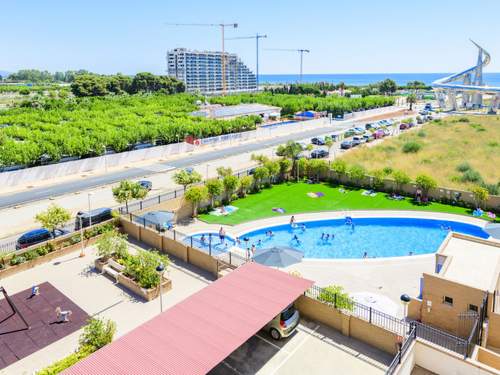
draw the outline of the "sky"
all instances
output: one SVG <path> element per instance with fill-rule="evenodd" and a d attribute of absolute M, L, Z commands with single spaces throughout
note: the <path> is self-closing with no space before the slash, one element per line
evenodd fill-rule
<path fill-rule="evenodd" d="M 475 64 L 477 51 L 469 41 L 471 37 L 491 53 L 492 61 L 485 71 L 500 72 L 500 0 L 421 0 L 417 1 L 369 0 L 250 0 L 183 0 L 99 0 L 18 0 L 2 2 L 0 7 L 2 44 L 0 51 L 0 69 L 11 72 L 26 68 L 56 71 L 83 69 L 104 74 L 116 73 L 133 74 L 143 71 L 165 74 L 166 67 L 165 54 L 168 49 L 179 47 L 202 50 L 221 50 L 221 28 L 197 26 L 171 26 L 166 23 L 238 23 L 238 29 L 227 29 L 226 37 L 241 37 L 259 33 L 269 35 L 261 43 L 260 74 L 297 74 L 299 69 L 299 55 L 295 52 L 265 50 L 275 48 L 295 49 L 304 48 L 312 51 L 304 57 L 304 73 L 400 73 L 457 72 Z M 255 70 L 255 40 L 226 40 L 226 51 L 236 52 L 251 69 Z"/>

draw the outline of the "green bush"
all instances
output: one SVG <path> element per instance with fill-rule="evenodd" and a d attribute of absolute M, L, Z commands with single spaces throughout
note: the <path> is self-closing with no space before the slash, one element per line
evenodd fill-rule
<path fill-rule="evenodd" d="M 411 141 L 407 142 L 403 145 L 402 150 L 405 153 L 417 153 L 422 147 L 423 146 L 419 143 L 414 141 Z"/>
<path fill-rule="evenodd" d="M 26 262 L 26 258 L 23 256 L 18 255 L 14 255 L 11 259 L 10 261 L 10 265 L 13 266 L 21 264 L 25 262 Z"/>
<path fill-rule="evenodd" d="M 427 136 L 427 134 L 424 130 L 420 130 L 417 132 L 417 136 L 423 138 Z"/>
<path fill-rule="evenodd" d="M 60 373 L 90 355 L 92 352 L 84 350 L 78 350 L 61 360 L 56 362 L 35 374 L 39 375 L 55 375 Z"/>
<path fill-rule="evenodd" d="M 156 268 L 161 262 L 166 268 L 170 262 L 168 257 L 159 253 L 159 252 L 152 250 L 149 251 L 141 250 L 135 255 L 129 255 L 125 261 L 125 267 L 124 274 L 138 283 L 143 288 L 148 289 L 159 286 L 160 278 Z"/>
<path fill-rule="evenodd" d="M 97 350 L 103 347 L 112 341 L 114 335 L 116 331 L 116 325 L 113 321 L 96 318 L 91 318 L 87 324 L 84 328 L 83 332 L 80 337 L 79 342 L 80 350 L 88 350 L 92 352 Z"/>
<path fill-rule="evenodd" d="M 468 162 L 464 162 L 460 164 L 456 167 L 456 170 L 463 173 L 472 169 L 472 168 Z"/>
<path fill-rule="evenodd" d="M 481 174 L 477 171 L 473 169 L 469 169 L 462 175 L 461 180 L 463 182 L 479 183 L 483 181 Z"/>
<path fill-rule="evenodd" d="M 318 300 L 329 304 L 334 305 L 339 309 L 344 309 L 350 311 L 354 311 L 354 301 L 344 290 L 342 286 L 333 285 L 323 288 L 318 297 Z"/>
<path fill-rule="evenodd" d="M 32 250 L 28 251 L 24 253 L 23 254 L 24 257 L 26 261 L 30 261 L 38 257 L 39 257 L 39 255 L 36 248 Z"/>

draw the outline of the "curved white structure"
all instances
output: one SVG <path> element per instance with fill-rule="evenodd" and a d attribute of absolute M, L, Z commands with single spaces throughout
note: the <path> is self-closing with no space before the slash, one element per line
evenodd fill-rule
<path fill-rule="evenodd" d="M 462 107 L 467 109 L 476 108 L 481 108 L 483 105 L 483 94 L 491 95 L 491 99 L 489 107 L 489 112 L 493 112 L 500 107 L 500 87 L 496 87 L 486 86 L 483 81 L 483 68 L 490 63 L 491 57 L 489 53 L 472 40 L 470 41 L 479 49 L 478 58 L 476 65 L 459 73 L 448 76 L 433 82 L 433 86 L 436 92 L 440 107 L 444 108 L 448 107 L 452 110 L 457 110 L 457 96 L 461 93 L 462 101 Z"/>

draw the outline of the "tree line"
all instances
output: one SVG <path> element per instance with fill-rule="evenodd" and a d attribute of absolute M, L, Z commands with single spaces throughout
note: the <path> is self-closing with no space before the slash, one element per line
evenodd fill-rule
<path fill-rule="evenodd" d="M 59 72 L 51 73 L 47 71 L 42 71 L 34 69 L 22 69 L 15 73 L 11 73 L 11 74 L 7 76 L 6 80 L 14 82 L 22 82 L 38 84 L 45 83 L 70 83 L 74 81 L 76 76 L 90 73 L 87 71 L 82 69 L 80 70 L 70 70 L 63 72 Z"/>

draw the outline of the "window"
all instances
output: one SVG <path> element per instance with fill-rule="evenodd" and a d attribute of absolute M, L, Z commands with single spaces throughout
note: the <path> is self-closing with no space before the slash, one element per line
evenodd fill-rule
<path fill-rule="evenodd" d="M 453 304 L 453 298 L 448 296 L 444 296 L 444 298 L 443 303 L 446 304 L 450 305 L 451 307 Z"/>
<path fill-rule="evenodd" d="M 478 307 L 477 305 L 469 304 L 469 311 L 472 311 L 477 313 L 478 311 Z"/>

